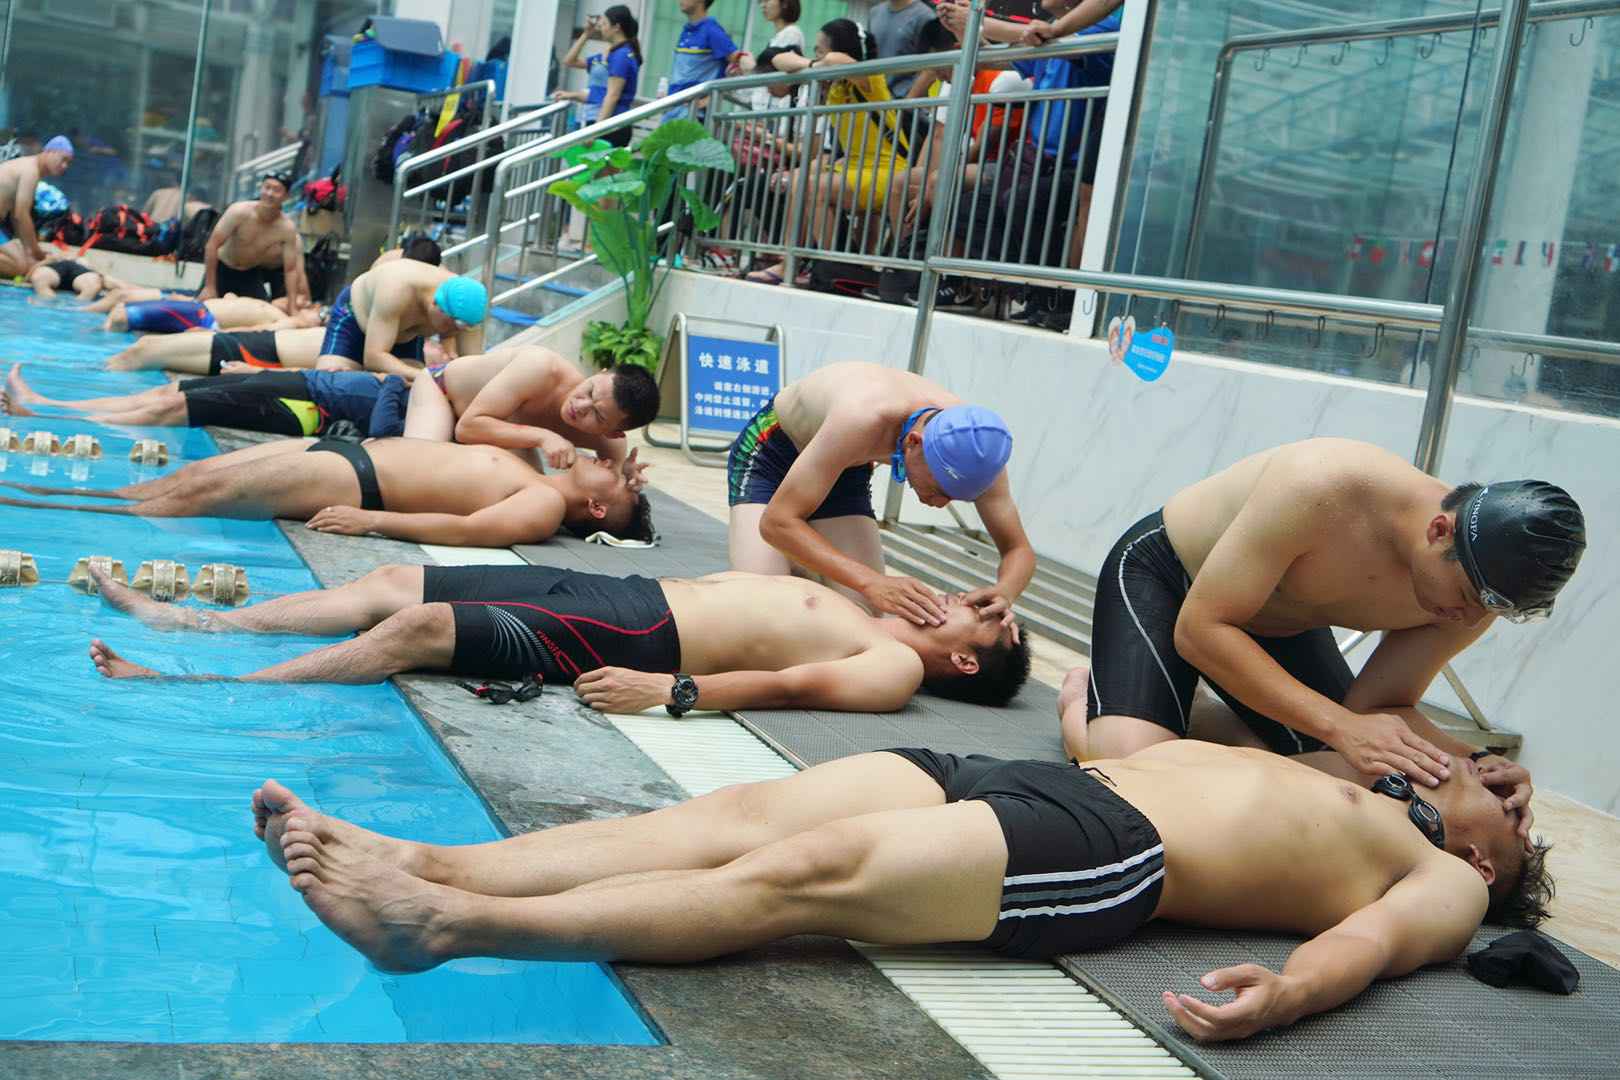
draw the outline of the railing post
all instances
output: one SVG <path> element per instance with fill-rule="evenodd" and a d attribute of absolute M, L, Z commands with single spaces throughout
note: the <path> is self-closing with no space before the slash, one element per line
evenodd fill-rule
<path fill-rule="evenodd" d="M 186 133 L 184 156 L 179 186 L 181 216 L 184 221 L 184 209 L 188 198 L 193 164 L 196 123 L 205 64 L 205 54 L 211 6 L 211 0 L 205 0 L 202 5 Z M 177 278 L 181 271 L 182 263 L 176 261 L 175 266 Z"/>
<path fill-rule="evenodd" d="M 970 0 L 969 14 L 962 38 L 962 49 L 952 80 L 952 93 L 944 126 L 945 134 L 933 207 L 930 214 L 923 265 L 919 275 L 918 304 L 908 364 L 908 371 L 919 374 L 924 370 L 937 289 L 938 275 L 931 262 L 940 256 L 946 240 L 946 226 L 960 194 L 962 183 L 961 151 L 964 140 L 961 135 L 965 127 L 973 88 L 980 29 L 984 16 L 985 0 Z M 903 486 L 892 482 L 884 506 L 883 521 L 892 522 L 898 519 L 903 497 Z"/>
<path fill-rule="evenodd" d="M 483 280 L 487 295 L 493 296 L 499 257 L 500 232 L 503 218 L 511 159 L 506 159 L 497 165 L 490 197 L 490 210 L 487 217 Z"/>
<path fill-rule="evenodd" d="M 406 182 L 407 166 L 411 160 L 411 156 L 408 152 L 396 165 L 391 197 L 391 204 L 388 231 L 385 238 L 385 249 L 391 248 L 397 244 L 400 234 L 399 230 L 402 213 L 403 192 L 407 186 Z"/>
<path fill-rule="evenodd" d="M 1430 375 L 1414 464 L 1425 472 L 1434 473 L 1444 445 L 1454 391 L 1477 290 L 1480 258 L 1498 173 L 1528 12 L 1528 0 L 1504 0 L 1499 25 L 1500 31 L 1489 94 L 1484 107 L 1471 177 L 1459 226 L 1455 263 L 1449 283 Z"/>

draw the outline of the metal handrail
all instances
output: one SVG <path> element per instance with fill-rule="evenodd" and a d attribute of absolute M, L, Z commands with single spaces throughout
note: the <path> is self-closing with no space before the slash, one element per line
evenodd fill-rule
<path fill-rule="evenodd" d="M 556 102 L 416 155 L 407 155 L 396 165 L 389 220 L 388 244 L 398 242 L 404 199 L 415 197 L 449 184 L 462 177 L 494 167 L 504 156 L 524 150 L 529 146 L 513 146 L 492 157 L 481 157 L 470 165 L 412 188 L 408 186 L 408 176 L 430 165 L 534 124 L 561 115 L 568 107 L 568 102 Z"/>

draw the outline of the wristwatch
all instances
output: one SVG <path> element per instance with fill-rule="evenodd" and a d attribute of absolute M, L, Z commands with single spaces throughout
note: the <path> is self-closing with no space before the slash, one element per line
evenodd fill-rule
<path fill-rule="evenodd" d="M 670 716 L 677 718 L 681 717 L 695 706 L 699 696 L 699 691 L 694 679 L 689 675 L 676 673 L 671 693 L 671 701 L 665 707 Z"/>

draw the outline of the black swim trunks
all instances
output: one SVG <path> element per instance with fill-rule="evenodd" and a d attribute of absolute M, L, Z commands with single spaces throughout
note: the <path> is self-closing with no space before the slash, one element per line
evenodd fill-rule
<path fill-rule="evenodd" d="M 238 296 L 255 298 L 268 301 L 285 296 L 286 292 L 284 270 L 280 267 L 257 267 L 241 270 L 229 266 L 222 261 L 218 263 L 216 279 L 219 296 L 233 293 Z"/>
<path fill-rule="evenodd" d="M 1102 948 L 1123 940 L 1153 917 L 1163 888 L 1164 848 L 1154 824 L 1089 770 L 1070 764 L 1026 760 L 1008 761 L 980 755 L 959 756 L 922 749 L 891 749 L 929 775 L 944 790 L 947 803 L 976 798 L 989 804 L 1002 828 L 1008 851 L 997 927 L 983 944 L 1010 957 L 1036 959 Z"/>
<path fill-rule="evenodd" d="M 307 452 L 328 452 L 336 454 L 347 460 L 354 469 L 360 488 L 362 509 L 374 511 L 385 511 L 386 506 L 382 497 L 374 464 L 368 452 L 360 444 L 332 439 L 324 439 L 310 446 Z M 259 375 L 254 377 L 261 378 L 266 376 Z"/>
<path fill-rule="evenodd" d="M 659 581 L 641 576 L 613 577 L 536 565 L 522 566 L 424 567 L 424 603 L 450 603 L 456 635 L 451 671 L 457 674 L 517 679 L 539 674 L 546 683 L 569 685 L 581 674 L 606 665 L 648 672 L 677 672 L 681 657 L 678 630 Z"/>
<path fill-rule="evenodd" d="M 218 376 L 224 364 L 232 362 L 244 362 L 257 367 L 276 368 L 281 366 L 275 331 L 215 331 L 211 345 L 209 374 Z"/>
<path fill-rule="evenodd" d="M 325 426 L 326 419 L 310 401 L 309 390 L 302 371 L 268 371 L 257 373 L 182 380 L 177 385 L 187 402 L 187 421 L 190 426 L 224 426 L 295 437 L 318 434 Z"/>
<path fill-rule="evenodd" d="M 751 504 L 768 504 L 800 453 L 779 422 L 773 396 L 754 416 L 732 444 L 728 458 L 728 505 Z M 849 467 L 840 473 L 820 506 L 806 520 L 848 516 L 875 517 L 871 495 L 872 464 Z"/>
<path fill-rule="evenodd" d="M 1099 576 L 1093 616 L 1088 720 L 1101 715 L 1131 716 L 1153 722 L 1184 738 L 1188 733 L 1189 713 L 1200 673 L 1174 649 L 1175 624 L 1192 583 L 1166 534 L 1161 511 L 1149 515 L 1128 529 L 1107 556 Z M 1288 637 L 1249 636 L 1291 676 L 1334 702 L 1342 702 L 1354 678 L 1328 627 Z M 1273 751 L 1289 755 L 1330 749 L 1326 744 L 1258 713 L 1204 676 L 1206 682 Z"/>
<path fill-rule="evenodd" d="M 96 271 L 80 263 L 70 260 L 59 260 L 45 264 L 47 268 L 56 272 L 59 278 L 58 290 L 70 292 L 75 291 L 75 284 L 80 277 L 89 274 L 96 274 Z"/>

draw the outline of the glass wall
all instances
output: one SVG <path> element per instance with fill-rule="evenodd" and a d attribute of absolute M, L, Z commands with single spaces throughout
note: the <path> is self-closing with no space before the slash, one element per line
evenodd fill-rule
<path fill-rule="evenodd" d="M 186 156 L 205 0 L 10 0 L 4 69 L 0 73 L 0 129 L 29 149 L 32 141 L 66 133 L 77 146 L 75 162 L 58 184 L 84 216 L 115 202 L 144 207 L 154 191 L 179 184 Z M 193 191 L 212 203 L 227 200 L 230 174 L 238 163 L 296 140 L 308 132 L 317 104 L 322 34 L 355 32 L 364 17 L 392 7 L 370 0 L 210 0 L 191 150 Z"/>
<path fill-rule="evenodd" d="M 1475 13 L 1473 0 L 1382 0 L 1354 10 L 1326 3 L 1165 0 L 1156 5 L 1113 266 L 1120 271 L 1441 304 L 1456 258 L 1457 226 L 1477 145 L 1478 121 L 1499 38 L 1494 29 L 1405 34 L 1382 41 L 1333 41 L 1333 30 L 1371 21 Z M 1620 60 L 1612 17 L 1540 23 L 1527 41 L 1515 93 L 1475 322 L 1495 329 L 1614 340 L 1620 330 L 1616 290 L 1620 236 L 1611 236 Z M 1418 386 L 1425 384 L 1433 334 L 1305 322 L 1138 301 L 1138 322 L 1175 318 L 1188 348 Z M 1459 391 L 1620 415 L 1614 366 L 1469 349 Z M 1230 60 L 1218 112 L 1212 113 L 1218 54 L 1234 38 L 1320 28 L 1320 41 L 1238 49 Z M 1206 167 L 1202 160 L 1211 117 L 1218 149 Z"/>

